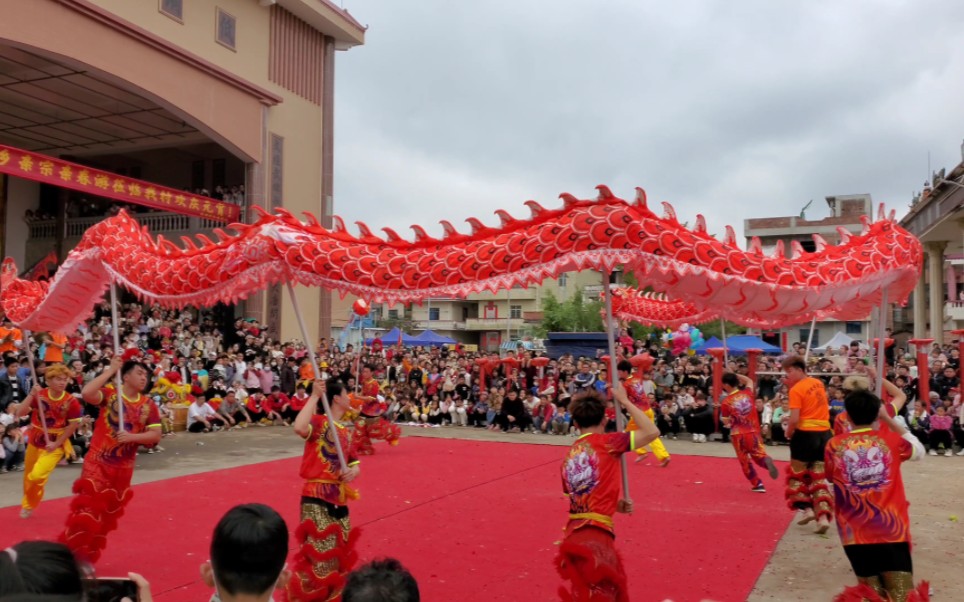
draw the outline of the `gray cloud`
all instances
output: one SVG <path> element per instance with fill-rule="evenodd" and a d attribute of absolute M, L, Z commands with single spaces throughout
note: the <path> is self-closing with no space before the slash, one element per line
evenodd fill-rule
<path fill-rule="evenodd" d="M 369 28 L 366 45 L 337 56 L 335 211 L 346 219 L 400 230 L 415 222 L 440 235 L 437 219 L 457 222 L 474 215 L 493 225 L 495 208 L 526 216 L 522 202 L 531 198 L 551 207 L 560 191 L 591 198 L 595 184 L 608 183 L 616 194 L 631 199 L 635 185 L 646 187 L 652 200 L 673 202 L 682 221 L 703 212 L 712 232 L 731 222 L 740 233 L 744 218 L 796 214 L 810 198 L 865 192 L 902 214 L 927 175 L 927 151 L 935 169 L 959 163 L 964 114 L 957 107 L 964 88 L 964 4 L 952 0 L 831 2 L 697 1 L 672 3 L 555 1 L 551 2 L 346 0 L 345 7 Z M 827 211 L 818 201 L 807 215 L 821 218 Z"/>

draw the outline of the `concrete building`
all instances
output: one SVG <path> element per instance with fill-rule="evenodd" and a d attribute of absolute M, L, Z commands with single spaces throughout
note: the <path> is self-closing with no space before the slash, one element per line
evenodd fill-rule
<path fill-rule="evenodd" d="M 0 175 L 0 255 L 12 256 L 23 269 L 56 248 L 62 258 L 89 226 L 102 218 L 112 202 L 90 191 L 78 192 L 77 187 L 88 167 L 108 180 L 132 177 L 169 190 L 166 208 L 155 203 L 149 212 L 135 198 L 138 219 L 153 232 L 177 240 L 178 235 L 206 232 L 223 221 L 180 210 L 174 203 L 182 191 L 213 193 L 218 186 L 244 191 L 230 196 L 246 221 L 253 206 L 311 212 L 329 223 L 333 208 L 333 112 L 335 53 L 364 43 L 365 28 L 330 0 L 32 0 L 25 2 L 4 2 L 0 33 L 0 145 L 82 165 L 71 187 L 39 183 L 29 172 Z M 289 302 L 277 287 L 248 300 L 237 312 L 266 323 L 273 335 L 286 339 L 301 337 Z M 318 290 L 300 289 L 298 295 L 310 332 L 330 332 L 331 296 Z"/>
<path fill-rule="evenodd" d="M 789 255 L 791 241 L 799 242 L 805 251 L 812 252 L 816 249 L 813 234 L 821 236 L 831 244 L 838 244 L 840 240 L 839 227 L 858 235 L 862 230 L 861 216 L 873 216 L 873 203 L 870 194 L 848 195 L 830 196 L 825 199 L 830 210 L 830 215 L 820 220 L 806 220 L 802 212 L 800 217 L 794 216 L 744 219 L 744 234 L 749 244 L 753 238 L 759 238 L 763 251 L 770 254 L 781 242 Z M 812 346 L 818 346 L 828 341 L 838 332 L 842 332 L 855 339 L 864 340 L 869 339 L 869 315 L 866 320 L 842 322 L 835 320 L 818 321 L 814 332 Z M 785 349 L 796 341 L 807 343 L 810 327 L 809 323 L 762 333 L 767 341 Z"/>
<path fill-rule="evenodd" d="M 557 279 L 547 279 L 542 284 L 516 288 L 494 294 L 487 292 L 473 294 L 464 299 L 448 298 L 432 298 L 419 305 L 389 307 L 376 303 L 372 308 L 375 324 L 382 318 L 392 322 L 404 319 L 409 325 L 409 332 L 416 334 L 426 328 L 469 345 L 478 345 L 483 351 L 496 350 L 503 343 L 529 336 L 542 319 L 543 300 L 550 294 L 561 302 L 580 294 L 585 302 L 598 301 L 603 290 L 601 273 L 589 270 L 563 274 Z M 350 296 L 342 300 L 336 298 L 334 315 L 338 325 L 346 324 L 354 298 Z"/>
<path fill-rule="evenodd" d="M 943 169 L 933 175 L 930 181 L 925 183 L 923 191 L 912 199 L 909 212 L 901 221 L 901 225 L 920 239 L 925 248 L 925 266 L 917 286 L 907 307 L 895 311 L 895 324 L 912 331 L 916 338 L 933 338 L 938 342 L 954 342 L 952 330 L 964 328 L 964 225 L 964 160 L 947 172 Z M 964 157 L 964 145 L 962 145 L 962 160 Z"/>

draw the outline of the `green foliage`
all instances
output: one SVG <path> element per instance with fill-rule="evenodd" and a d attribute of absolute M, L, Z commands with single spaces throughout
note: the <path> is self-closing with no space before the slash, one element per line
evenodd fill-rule
<path fill-rule="evenodd" d="M 569 300 L 561 302 L 549 291 L 542 301 L 543 317 L 542 322 L 536 330 L 537 336 L 544 337 L 549 332 L 600 332 L 604 331 L 601 313 L 604 307 L 602 301 L 585 302 L 581 291 L 576 291 Z"/>

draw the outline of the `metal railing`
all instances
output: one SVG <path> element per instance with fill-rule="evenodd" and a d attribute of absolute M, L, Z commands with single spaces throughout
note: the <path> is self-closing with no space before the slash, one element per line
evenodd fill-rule
<path fill-rule="evenodd" d="M 214 228 L 227 226 L 223 222 L 175 213 L 166 212 L 134 213 L 133 217 L 153 235 L 160 234 L 189 234 L 208 231 Z M 65 225 L 65 238 L 81 238 L 86 230 L 103 220 L 106 217 L 86 217 L 82 218 L 67 218 Z M 56 220 L 44 220 L 29 223 L 29 239 L 50 239 L 56 237 Z"/>

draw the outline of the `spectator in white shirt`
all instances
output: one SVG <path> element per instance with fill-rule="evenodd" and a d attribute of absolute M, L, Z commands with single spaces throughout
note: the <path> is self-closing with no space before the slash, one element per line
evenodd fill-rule
<path fill-rule="evenodd" d="M 202 394 L 196 396 L 194 401 L 188 409 L 188 431 L 195 433 L 202 432 L 210 432 L 213 430 L 220 430 L 224 425 L 224 419 L 219 415 L 215 411 L 207 402 L 203 394 Z"/>

